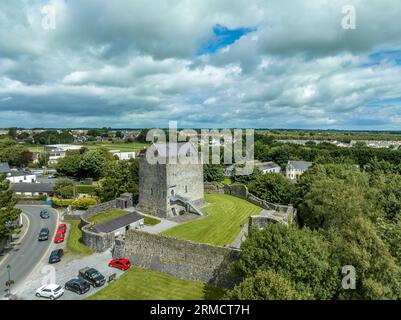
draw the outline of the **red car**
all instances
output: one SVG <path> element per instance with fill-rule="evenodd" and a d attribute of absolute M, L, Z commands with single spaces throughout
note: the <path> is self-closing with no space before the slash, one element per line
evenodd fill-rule
<path fill-rule="evenodd" d="M 131 266 L 130 260 L 122 258 L 117 258 L 119 259 L 114 259 L 109 262 L 109 267 L 114 267 L 120 269 L 124 271 L 128 270 Z"/>
<path fill-rule="evenodd" d="M 66 224 L 59 224 L 57 231 L 57 233 L 66 233 L 67 228 Z"/>
<path fill-rule="evenodd" d="M 60 243 L 64 242 L 65 233 L 59 232 L 59 230 L 56 234 L 54 241 L 56 243 Z"/>

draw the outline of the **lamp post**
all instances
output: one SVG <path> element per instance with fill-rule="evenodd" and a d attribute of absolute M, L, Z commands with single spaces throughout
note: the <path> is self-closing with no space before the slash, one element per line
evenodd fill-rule
<path fill-rule="evenodd" d="M 7 283 L 6 281 L 6 285 L 8 288 L 8 296 L 11 297 L 11 285 L 15 283 L 13 282 L 15 281 L 11 280 L 11 265 L 7 265 L 8 279 Z"/>

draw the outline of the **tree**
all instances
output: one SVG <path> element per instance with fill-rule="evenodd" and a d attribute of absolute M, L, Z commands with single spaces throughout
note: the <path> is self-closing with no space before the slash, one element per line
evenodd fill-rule
<path fill-rule="evenodd" d="M 210 182 L 215 181 L 219 182 L 223 180 L 224 178 L 224 166 L 221 164 L 205 164 L 204 166 L 203 164 L 204 176 L 204 181 L 206 181 Z"/>
<path fill-rule="evenodd" d="M 315 299 L 329 299 L 335 297 L 341 282 L 340 274 L 341 270 L 340 266 L 331 259 L 331 248 L 329 242 L 325 241 L 324 237 L 318 233 L 305 229 L 301 230 L 294 227 L 290 227 L 280 224 L 273 224 L 262 230 L 251 229 L 248 237 L 241 246 L 241 252 L 240 259 L 235 267 L 236 272 L 245 279 L 252 276 L 259 270 L 265 270 L 270 269 L 291 281 L 296 291 L 302 294 L 309 291 Z"/>
<path fill-rule="evenodd" d="M 297 291 L 290 280 L 286 277 L 269 269 L 264 270 L 258 270 L 254 276 L 249 276 L 232 290 L 227 293 L 227 298 L 233 300 L 292 300 L 313 299 L 313 295 L 308 291 Z"/>
<path fill-rule="evenodd" d="M 127 192 L 134 193 L 138 193 L 138 184 L 134 181 L 138 178 L 134 178 L 132 166 L 134 165 L 127 161 L 118 161 L 120 162 L 110 163 L 107 168 L 105 177 L 99 181 L 99 186 L 97 189 L 97 193 L 103 202 L 108 201 L 114 199 L 119 196 L 123 193 Z"/>
<path fill-rule="evenodd" d="M 0 239 L 5 238 L 11 236 L 18 227 L 15 222 L 19 217 L 21 210 L 14 207 L 16 203 L 16 199 L 13 197 L 13 193 L 10 189 L 10 183 L 4 175 L 0 175 Z"/>
<path fill-rule="evenodd" d="M 255 180 L 250 182 L 248 186 L 250 192 L 260 198 L 273 203 L 283 204 L 287 204 L 291 203 L 295 190 L 294 184 L 287 178 L 281 174 L 273 173 L 268 174 L 260 175 Z"/>
<path fill-rule="evenodd" d="M 74 184 L 71 180 L 62 178 L 56 180 L 54 190 L 54 194 L 58 197 L 65 199 L 68 198 L 72 198 L 74 195 Z"/>

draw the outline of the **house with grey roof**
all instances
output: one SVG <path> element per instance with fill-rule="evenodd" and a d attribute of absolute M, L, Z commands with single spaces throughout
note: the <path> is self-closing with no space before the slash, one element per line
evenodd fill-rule
<path fill-rule="evenodd" d="M 37 196 L 44 195 L 48 195 L 46 196 L 52 195 L 54 187 L 53 184 L 49 183 L 11 183 L 11 189 L 16 195 L 32 197 Z"/>
<path fill-rule="evenodd" d="M 286 176 L 290 179 L 294 181 L 298 181 L 300 176 L 309 168 L 312 166 L 312 162 L 300 161 L 288 161 L 288 163 L 286 169 Z"/>
<path fill-rule="evenodd" d="M 273 162 L 269 161 L 271 162 L 267 162 L 255 163 L 255 167 L 262 171 L 263 174 L 272 173 L 280 173 L 281 169 L 281 168 L 277 163 Z"/>

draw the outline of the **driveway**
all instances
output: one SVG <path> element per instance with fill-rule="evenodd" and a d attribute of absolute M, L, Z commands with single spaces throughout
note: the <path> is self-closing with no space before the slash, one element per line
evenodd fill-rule
<path fill-rule="evenodd" d="M 39 262 L 45 257 L 49 250 L 52 239 L 53 240 L 55 232 L 57 220 L 57 213 L 51 208 L 47 206 L 24 206 L 20 205 L 16 206 L 21 209 L 29 219 L 29 228 L 21 243 L 16 246 L 1 263 L 0 268 L 0 298 L 3 298 L 6 293 L 6 288 L 5 284 L 8 279 L 7 265 L 11 265 L 11 279 L 15 281 L 14 285 L 11 288 L 12 294 L 16 287 L 20 286 L 33 270 L 37 267 Z M 50 231 L 50 236 L 48 241 L 38 242 L 38 233 L 42 227 L 47 227 Z M 39 215 L 44 208 L 46 208 L 50 214 L 50 219 L 41 219 Z"/>

